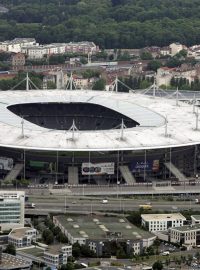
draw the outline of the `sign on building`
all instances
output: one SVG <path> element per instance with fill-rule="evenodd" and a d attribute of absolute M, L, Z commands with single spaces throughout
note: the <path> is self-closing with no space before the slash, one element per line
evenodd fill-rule
<path fill-rule="evenodd" d="M 144 161 L 135 161 L 131 163 L 130 168 L 131 172 L 136 173 L 134 172 L 150 171 L 155 172 L 159 171 L 159 160 L 147 160 L 146 162 Z"/>
<path fill-rule="evenodd" d="M 109 162 L 111 163 L 82 163 L 82 175 L 101 175 L 105 174 L 112 175 L 114 174 L 114 162 Z"/>

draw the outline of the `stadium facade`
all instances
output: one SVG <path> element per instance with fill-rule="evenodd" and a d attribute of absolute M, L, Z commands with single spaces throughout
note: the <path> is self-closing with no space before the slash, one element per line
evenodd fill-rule
<path fill-rule="evenodd" d="M 198 125 L 198 108 L 193 100 L 182 101 L 177 98 L 149 96 L 137 93 L 120 93 L 100 91 L 94 91 L 38 90 L 30 90 L 28 91 L 11 91 L 1 92 L 0 113 L 0 158 L 2 178 L 9 180 L 16 177 L 27 178 L 32 178 L 39 175 L 45 179 L 52 180 L 55 184 L 67 183 L 71 185 L 83 183 L 97 184 L 118 183 L 132 184 L 136 181 L 143 182 L 150 182 L 154 180 L 170 179 L 173 181 L 190 179 L 197 175 L 200 166 L 199 161 L 199 155 L 200 133 Z M 13 158 L 13 165 L 6 169 L 5 162 Z"/>

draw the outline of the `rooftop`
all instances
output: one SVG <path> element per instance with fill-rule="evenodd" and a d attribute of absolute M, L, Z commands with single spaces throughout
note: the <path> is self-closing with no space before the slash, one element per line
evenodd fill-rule
<path fill-rule="evenodd" d="M 23 259 L 17 257 L 9 254 L 3 253 L 2 254 L 2 263 L 0 265 L 0 270 L 5 270 L 18 269 L 22 269 L 30 267 L 32 263 Z"/>
<path fill-rule="evenodd" d="M 74 216 L 66 216 L 62 215 L 56 217 L 59 221 L 71 235 L 75 238 L 87 238 L 96 240 L 100 240 L 112 238 L 115 233 L 121 233 L 121 236 L 117 237 L 127 240 L 137 240 L 149 238 L 154 236 L 152 234 L 137 227 L 132 224 L 125 218 L 114 217 L 96 216 L 88 216 L 84 215 Z"/>
<path fill-rule="evenodd" d="M 61 249 L 64 247 L 71 246 L 71 245 L 58 244 L 56 245 L 49 245 L 47 249 L 44 251 L 55 255 L 56 255 L 60 253 L 61 253 Z"/>
<path fill-rule="evenodd" d="M 22 238 L 26 233 L 26 232 L 31 231 L 36 229 L 29 227 L 24 227 L 22 228 L 13 229 L 10 233 L 11 236 L 18 238 Z"/>
<path fill-rule="evenodd" d="M 0 198 L 3 199 L 1 198 L 10 199 L 18 199 L 22 197 L 25 197 L 25 192 L 23 191 L 14 191 L 0 190 Z"/>
<path fill-rule="evenodd" d="M 170 213 L 168 214 L 143 214 L 141 215 L 142 219 L 144 219 L 146 221 L 155 221 L 170 220 L 168 221 L 180 219 L 182 220 L 186 220 L 186 218 L 180 213 Z"/>
<path fill-rule="evenodd" d="M 197 221 L 200 221 L 200 215 L 192 215 L 191 218 L 193 218 Z"/>
<path fill-rule="evenodd" d="M 103 91 L 81 90 L 70 91 L 64 90 L 37 90 L 19 91 L 2 91 L 0 95 L 1 102 L 0 105 L 0 146 L 5 147 L 13 147 L 17 149 L 28 149 L 58 151 L 97 151 L 137 150 L 148 149 L 154 149 L 195 145 L 200 143 L 199 132 L 196 131 L 195 126 L 196 120 L 192 105 L 184 102 L 179 101 L 178 107 L 176 104 L 176 100 L 171 97 L 154 97 L 137 93 L 119 93 Z M 117 111 L 122 114 L 133 119 L 140 124 L 138 127 L 130 128 L 125 128 L 123 133 L 124 139 L 120 140 L 121 132 L 119 129 L 111 129 L 104 131 L 79 131 L 75 132 L 75 140 L 72 140 L 72 132 L 68 130 L 53 130 L 42 127 L 24 120 L 24 137 L 22 137 L 22 118 L 9 111 L 7 107 L 14 104 L 35 103 L 46 103 L 50 103 L 54 102 L 59 103 L 72 103 L 77 102 L 98 104 Z M 168 135 L 165 134 L 166 115 L 168 123 Z M 197 93 L 195 98 L 199 98 Z"/>
<path fill-rule="evenodd" d="M 171 228 L 171 230 L 175 230 L 183 232 L 191 231 L 196 230 L 200 230 L 200 224 L 195 224 L 197 225 L 186 225 L 178 227 Z"/>

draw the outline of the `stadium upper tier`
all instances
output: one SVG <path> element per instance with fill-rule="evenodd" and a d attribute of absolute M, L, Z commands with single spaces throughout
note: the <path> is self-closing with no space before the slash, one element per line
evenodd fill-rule
<path fill-rule="evenodd" d="M 19 91 L 12 91 L 0 92 L 0 146 L 25 149 L 67 151 L 106 151 L 150 149 L 173 147 L 200 144 L 200 133 L 196 129 L 197 125 L 196 122 L 197 118 L 193 111 L 193 106 L 179 101 L 178 106 L 176 100 L 149 96 L 140 94 L 126 93 L 118 93 L 87 90 L 89 91 L 77 90 L 72 91 L 60 90 L 53 90 L 49 91 L 41 90 Z"/>

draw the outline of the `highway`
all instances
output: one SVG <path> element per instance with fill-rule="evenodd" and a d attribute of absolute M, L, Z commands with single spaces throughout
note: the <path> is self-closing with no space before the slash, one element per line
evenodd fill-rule
<path fill-rule="evenodd" d="M 185 209 L 196 209 L 196 210 L 200 209 L 200 205 L 196 204 L 192 199 L 189 201 L 177 201 L 169 202 L 171 201 L 161 200 L 157 201 L 144 199 L 125 199 L 120 197 L 118 198 L 109 198 L 107 203 L 103 205 L 102 198 L 92 198 L 88 199 L 87 197 L 82 197 L 76 198 L 64 196 L 54 197 L 48 197 L 39 198 L 35 196 L 31 196 L 29 200 L 37 205 L 35 209 L 26 209 L 26 213 L 33 213 L 37 212 L 39 213 L 54 212 L 63 213 L 67 212 L 72 213 L 72 212 L 77 213 L 89 213 L 101 211 L 110 212 L 115 211 L 119 211 L 122 213 L 128 211 L 134 210 L 138 210 L 140 205 L 145 204 L 151 202 L 152 210 L 178 211 Z"/>

